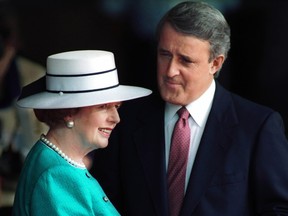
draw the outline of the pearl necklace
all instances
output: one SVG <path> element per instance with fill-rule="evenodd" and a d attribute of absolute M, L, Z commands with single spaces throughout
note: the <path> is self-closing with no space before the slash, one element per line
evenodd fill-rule
<path fill-rule="evenodd" d="M 79 163 L 75 161 L 69 157 L 63 152 L 55 145 L 51 142 L 43 135 L 41 135 L 40 140 L 43 141 L 46 145 L 52 149 L 64 159 L 70 164 L 76 167 L 84 169 L 85 168 L 87 167 L 83 164 Z"/>

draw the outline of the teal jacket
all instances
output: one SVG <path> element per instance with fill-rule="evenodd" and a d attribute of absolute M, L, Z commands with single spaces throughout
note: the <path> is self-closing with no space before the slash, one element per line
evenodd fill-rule
<path fill-rule="evenodd" d="M 91 176 L 87 169 L 77 168 L 71 165 L 53 150 L 46 146 L 42 141 L 38 141 L 33 147 L 27 157 L 18 183 L 13 208 L 13 216 L 34 216 L 47 215 L 52 216 L 56 215 L 67 216 L 75 215 L 80 216 L 94 215 L 115 216 L 120 215 L 108 199 L 96 179 Z"/>

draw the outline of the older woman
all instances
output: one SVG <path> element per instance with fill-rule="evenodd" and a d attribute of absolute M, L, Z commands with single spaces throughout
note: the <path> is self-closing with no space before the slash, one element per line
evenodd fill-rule
<path fill-rule="evenodd" d="M 46 135 L 41 135 L 40 139 L 33 147 L 27 157 L 18 183 L 13 209 L 13 215 L 111 215 L 115 216 L 119 214 L 107 197 L 98 183 L 90 174 L 85 166 L 84 159 L 89 152 L 98 148 L 105 148 L 108 144 L 109 135 L 120 120 L 117 110 L 123 101 L 141 97 L 151 94 L 150 90 L 138 87 L 119 85 L 113 53 L 105 51 L 97 51 L 87 50 L 85 51 L 74 51 L 61 53 L 49 56 L 47 60 L 47 71 L 46 76 L 25 87 L 18 101 L 18 106 L 26 108 L 33 108 L 38 120 L 47 124 L 50 129 Z"/>

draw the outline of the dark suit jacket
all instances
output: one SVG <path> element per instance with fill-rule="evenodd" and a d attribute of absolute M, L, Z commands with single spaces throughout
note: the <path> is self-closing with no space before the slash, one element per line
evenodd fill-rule
<path fill-rule="evenodd" d="M 258 105 L 229 92 L 216 83 L 216 91 L 213 103 L 195 160 L 180 216 L 231 216 L 270 215 L 288 215 L 288 145 L 284 132 L 282 120 L 278 113 L 266 107 Z M 167 191 L 164 146 L 164 102 L 160 100 L 153 100 L 153 96 L 125 103 L 120 114 L 121 122 L 113 133 L 108 148 L 95 151 L 95 159 L 92 171 L 118 210 L 124 215 L 139 216 L 168 216 Z"/>

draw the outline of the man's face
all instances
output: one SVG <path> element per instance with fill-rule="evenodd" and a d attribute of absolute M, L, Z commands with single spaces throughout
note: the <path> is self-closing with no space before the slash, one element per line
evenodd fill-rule
<path fill-rule="evenodd" d="M 167 102 L 180 105 L 187 105 L 201 96 L 210 85 L 214 77 L 214 75 L 221 66 L 223 62 L 223 55 L 209 62 L 210 52 L 210 45 L 208 41 L 201 40 L 195 37 L 182 34 L 177 32 L 167 23 L 166 23 L 163 28 L 159 39 L 157 55 L 157 72 L 158 84 L 161 96 Z"/>

